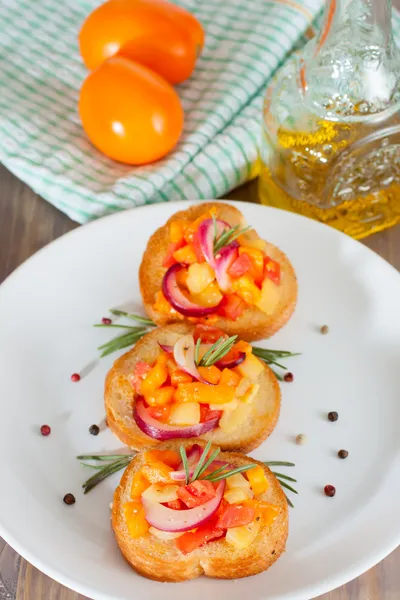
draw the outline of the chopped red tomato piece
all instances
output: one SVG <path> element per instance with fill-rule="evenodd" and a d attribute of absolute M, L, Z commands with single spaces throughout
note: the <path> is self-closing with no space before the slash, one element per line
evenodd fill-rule
<path fill-rule="evenodd" d="M 203 324 L 196 324 L 196 326 L 193 335 L 195 343 L 199 338 L 202 343 L 210 343 L 210 344 L 214 343 L 220 339 L 226 337 L 226 335 L 223 330 L 217 327 L 212 326 Z"/>
<path fill-rule="evenodd" d="M 173 242 L 169 243 L 164 261 L 163 260 L 162 266 L 168 268 L 170 267 L 177 262 L 175 258 L 173 256 L 174 253 L 185 245 L 185 241 L 182 239 L 181 241 L 174 243 Z"/>
<path fill-rule="evenodd" d="M 148 363 L 141 361 L 136 363 L 133 374 L 130 375 L 129 378 L 131 384 L 137 393 L 140 394 L 140 389 L 141 383 L 151 369 L 151 367 Z"/>
<path fill-rule="evenodd" d="M 264 260 L 264 276 L 268 278 L 272 281 L 277 285 L 279 285 L 281 276 L 280 269 L 280 264 L 267 256 Z"/>
<path fill-rule="evenodd" d="M 242 504 L 233 504 L 228 506 L 224 512 L 220 516 L 217 523 L 217 527 L 223 529 L 242 526 L 246 525 L 250 523 L 254 520 L 255 514 L 254 508 L 250 506 L 246 506 Z"/>
<path fill-rule="evenodd" d="M 247 306 L 245 302 L 236 294 L 232 294 L 230 295 L 224 296 L 218 309 L 218 313 L 232 320 L 235 320 L 240 317 L 243 313 Z"/>
<path fill-rule="evenodd" d="M 235 278 L 242 276 L 252 268 L 252 262 L 248 254 L 243 254 L 237 258 L 231 265 L 228 269 L 228 274 Z"/>
<path fill-rule="evenodd" d="M 203 252 L 201 248 L 200 241 L 199 233 L 198 231 L 194 234 L 192 243 L 195 254 L 198 262 L 200 263 L 205 262 L 205 258 Z"/>
<path fill-rule="evenodd" d="M 199 547 L 212 540 L 224 536 L 224 531 L 215 527 L 215 520 L 209 521 L 197 528 L 195 532 L 186 532 L 180 537 L 176 539 L 176 544 L 179 550 L 185 554 L 187 554 Z"/>
<path fill-rule="evenodd" d="M 164 504 L 168 507 L 175 510 L 181 510 L 186 508 L 182 501 L 179 499 L 174 499 L 176 500 L 169 501 L 166 503 Z"/>
<path fill-rule="evenodd" d="M 147 408 L 147 412 L 149 416 L 160 421 L 161 422 L 166 423 L 168 419 L 170 411 L 170 406 L 148 406 Z"/>
<path fill-rule="evenodd" d="M 222 415 L 222 411 L 214 410 L 210 410 L 209 406 L 205 404 L 201 404 L 200 407 L 200 421 L 203 423 L 218 417 L 219 419 Z"/>
<path fill-rule="evenodd" d="M 201 505 L 215 497 L 216 492 L 211 482 L 207 480 L 197 480 L 192 483 L 179 488 L 177 491 L 178 498 L 181 499 L 188 508 L 193 508 Z"/>

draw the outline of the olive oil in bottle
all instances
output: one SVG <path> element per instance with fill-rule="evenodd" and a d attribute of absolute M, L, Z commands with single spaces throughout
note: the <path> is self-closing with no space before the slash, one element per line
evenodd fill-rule
<path fill-rule="evenodd" d="M 260 184 L 259 192 L 262 203 L 293 211 L 319 220 L 343 231 L 356 238 L 361 238 L 400 222 L 400 55 L 392 37 L 390 0 L 329 0 L 326 7 L 324 25 L 319 35 L 314 39 L 280 71 L 268 90 L 264 105 Z"/>

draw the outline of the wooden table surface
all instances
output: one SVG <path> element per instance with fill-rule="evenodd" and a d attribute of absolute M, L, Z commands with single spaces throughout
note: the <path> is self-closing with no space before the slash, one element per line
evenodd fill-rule
<path fill-rule="evenodd" d="M 54 239 L 78 226 L 67 217 L 42 199 L 0 165 L 0 282 L 20 264 L 35 252 Z M 400 547 L 381 563 L 362 576 L 339 589 L 321 597 L 320 600 L 400 600 Z M 20 564 L 16 600 L 85 600 L 82 596 L 67 589 L 46 576 L 22 559 Z M 363 242 L 400 270 L 400 226 L 375 235 Z M 257 201 L 257 186 L 255 181 L 239 188 L 230 194 L 229 198 L 253 201 Z"/>

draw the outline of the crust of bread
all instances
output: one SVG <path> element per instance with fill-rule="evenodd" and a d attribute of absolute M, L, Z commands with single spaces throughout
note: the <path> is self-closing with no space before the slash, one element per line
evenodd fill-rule
<path fill-rule="evenodd" d="M 161 288 L 162 280 L 166 270 L 162 265 L 169 242 L 169 224 L 173 221 L 179 219 L 194 220 L 213 207 L 217 208 L 217 217 L 228 222 L 232 226 L 238 225 L 242 227 L 246 227 L 246 222 L 241 212 L 233 206 L 219 201 L 212 203 L 198 203 L 185 210 L 174 214 L 163 227 L 159 228 L 150 238 L 143 256 L 139 271 L 139 278 L 140 288 L 145 309 L 150 318 L 160 326 L 182 321 L 182 315 L 171 316 L 157 312 L 153 307 L 156 294 Z M 296 305 L 298 289 L 295 272 L 290 262 L 284 253 L 275 246 L 267 242 L 265 253 L 279 263 L 281 268 L 281 299 L 274 312 L 268 315 L 256 307 L 248 307 L 238 319 L 234 321 L 221 316 L 212 316 L 212 324 L 224 330 L 229 335 L 238 335 L 247 342 L 270 337 L 285 325 L 293 313 Z M 243 235 L 251 239 L 260 239 L 253 229 Z"/>
<path fill-rule="evenodd" d="M 194 325 L 186 323 L 180 323 L 161 328 L 157 328 L 145 335 L 132 349 L 116 360 L 106 378 L 105 387 L 105 402 L 106 416 L 108 425 L 115 435 L 125 444 L 137 450 L 147 446 L 156 446 L 160 441 L 151 438 L 141 431 L 134 421 L 133 414 L 134 405 L 137 395 L 128 379 L 128 375 L 132 373 L 137 362 L 142 361 L 153 363 L 161 352 L 159 344 L 173 345 L 180 336 L 194 332 Z M 211 440 L 225 450 L 236 450 L 242 452 L 248 452 L 257 447 L 271 434 L 278 420 L 280 410 L 281 396 L 279 384 L 271 369 L 262 362 L 263 370 L 257 381 L 260 385 L 259 393 L 252 403 L 253 409 L 247 420 L 230 434 L 225 433 L 218 428 L 201 437 L 206 440 Z"/>
<path fill-rule="evenodd" d="M 184 556 L 176 547 L 174 541 L 160 541 L 149 533 L 139 538 L 134 539 L 130 537 L 123 515 L 123 505 L 130 500 L 130 492 L 133 475 L 143 465 L 143 454 L 139 453 L 128 466 L 115 493 L 112 511 L 112 525 L 118 546 L 128 563 L 139 573 L 151 579 L 164 582 L 177 582 L 193 579 L 203 574 L 209 577 L 225 579 L 233 579 L 251 576 L 266 570 L 278 559 L 284 550 L 288 534 L 288 508 L 286 499 L 278 480 L 264 464 L 241 454 L 229 452 L 220 454 L 221 459 L 238 466 L 251 462 L 260 465 L 265 471 L 269 484 L 268 490 L 257 499 L 279 506 L 281 512 L 271 526 L 261 523 L 260 530 L 255 540 L 248 548 L 240 550 L 227 543 L 224 539 L 213 541 Z M 175 440 L 160 444 L 158 449 L 177 449 L 181 445 L 192 445 L 194 441 L 204 447 L 204 440 L 191 440 Z"/>

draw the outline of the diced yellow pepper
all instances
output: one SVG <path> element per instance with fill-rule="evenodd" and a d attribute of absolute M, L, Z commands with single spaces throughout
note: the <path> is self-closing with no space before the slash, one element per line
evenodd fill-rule
<path fill-rule="evenodd" d="M 232 287 L 235 293 L 243 300 L 250 305 L 254 305 L 260 300 L 261 294 L 260 290 L 249 275 L 244 275 L 232 281 Z"/>
<path fill-rule="evenodd" d="M 231 370 L 227 368 L 225 368 L 222 372 L 220 382 L 221 384 L 225 384 L 230 386 L 235 387 L 239 384 L 240 380 L 240 376 L 238 374 Z"/>
<path fill-rule="evenodd" d="M 164 365 L 160 359 L 153 367 L 149 372 L 141 384 L 141 394 L 146 397 L 150 396 L 154 393 L 156 389 L 160 388 L 167 379 L 168 377 L 168 370 L 165 363 Z"/>
<path fill-rule="evenodd" d="M 125 503 L 123 507 L 124 515 L 125 520 L 128 528 L 129 533 L 132 538 L 137 538 L 142 536 L 146 534 L 149 528 L 148 522 L 146 521 L 144 509 L 141 501 L 135 501 L 137 500 Z"/>
<path fill-rule="evenodd" d="M 175 391 L 175 387 L 171 386 L 167 386 L 156 389 L 152 394 L 145 396 L 145 400 L 149 406 L 165 406 L 173 401 Z"/>
<path fill-rule="evenodd" d="M 245 506 L 250 506 L 255 509 L 255 516 L 262 518 L 263 524 L 267 527 L 273 524 L 273 523 L 279 515 L 281 511 L 280 507 L 269 503 L 253 499 L 245 501 Z"/>
<path fill-rule="evenodd" d="M 257 466 L 247 471 L 246 474 L 252 490 L 255 495 L 260 495 L 264 493 L 269 488 L 269 484 L 264 470 L 261 466 L 257 465 Z"/>
<path fill-rule="evenodd" d="M 158 482 L 167 483 L 171 483 L 170 473 L 175 469 L 171 467 L 160 461 L 156 461 L 146 464 L 142 468 L 142 473 L 147 480 L 151 483 L 160 483 Z"/>
<path fill-rule="evenodd" d="M 170 222 L 170 239 L 171 243 L 177 243 L 181 242 L 184 238 L 184 233 L 187 227 L 190 225 L 190 221 L 181 219 Z"/>
<path fill-rule="evenodd" d="M 137 498 L 141 496 L 141 494 L 151 485 L 148 481 L 141 472 L 142 471 L 137 471 L 134 475 L 132 480 L 131 489 L 131 498 Z"/>
<path fill-rule="evenodd" d="M 198 367 L 198 370 L 200 374 L 205 380 L 214 385 L 219 383 L 221 378 L 221 371 L 214 365 L 213 365 L 209 367 Z"/>
<path fill-rule="evenodd" d="M 182 370 L 178 369 L 176 369 L 171 375 L 171 381 L 172 385 L 177 386 L 178 384 L 185 383 L 189 383 L 193 381 L 193 379 L 191 375 Z"/>
<path fill-rule="evenodd" d="M 196 382 L 185 384 L 179 384 L 174 396 L 174 400 L 177 402 L 197 402 L 201 404 L 225 404 L 232 401 L 235 395 L 235 389 L 231 386 L 224 384 L 220 384 L 211 386 L 205 383 Z"/>
<path fill-rule="evenodd" d="M 198 261 L 192 244 L 188 244 L 183 247 L 175 251 L 172 257 L 178 262 L 190 265 Z"/>
<path fill-rule="evenodd" d="M 155 296 L 155 301 L 153 305 L 154 310 L 163 314 L 172 315 L 179 319 L 184 319 L 184 316 L 179 314 L 176 310 L 172 308 L 172 307 L 166 299 L 161 290 L 159 290 Z"/>
<path fill-rule="evenodd" d="M 180 454 L 176 451 L 172 450 L 164 450 L 154 449 L 154 450 L 145 451 L 143 459 L 146 464 L 158 463 L 160 462 L 164 463 L 170 467 L 176 468 L 180 464 L 181 460 Z"/>

